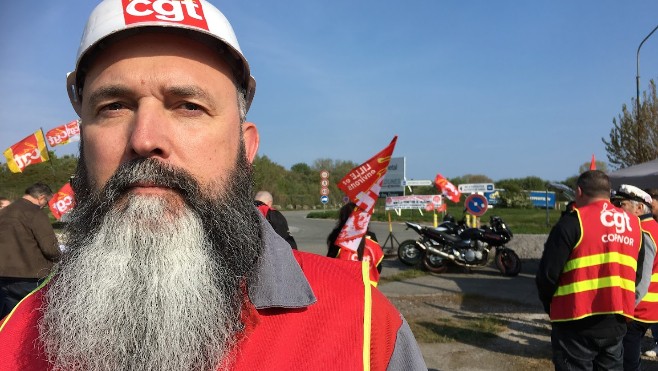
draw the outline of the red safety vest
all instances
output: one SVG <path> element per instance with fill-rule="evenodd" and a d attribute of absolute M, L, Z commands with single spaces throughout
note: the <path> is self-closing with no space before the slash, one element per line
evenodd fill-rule
<path fill-rule="evenodd" d="M 305 307 L 288 309 L 276 307 L 257 309 L 252 306 L 246 309 L 245 316 L 248 320 L 244 336 L 236 347 L 235 362 L 229 367 L 233 370 L 256 370 L 260 369 L 277 370 L 386 370 L 395 346 L 397 333 L 403 323 L 400 314 L 384 296 L 369 284 L 367 265 L 327 258 L 314 254 L 292 251 L 317 298 L 317 303 Z M 42 351 L 43 347 L 38 338 L 37 324 L 41 317 L 40 308 L 43 302 L 43 290 L 37 290 L 24 299 L 0 325 L 0 371 L 49 371 L 51 367 Z"/>
<path fill-rule="evenodd" d="M 371 284 L 376 287 L 380 278 L 380 274 L 377 267 L 381 262 L 384 256 L 383 250 L 379 244 L 366 235 L 362 261 L 369 263 L 369 275 Z M 353 251 L 341 248 L 336 258 L 346 260 L 359 261 L 357 251 Z"/>
<path fill-rule="evenodd" d="M 635 319 L 643 322 L 654 323 L 658 322 L 658 259 L 654 259 L 653 263 L 651 279 L 647 294 L 642 299 L 635 310 Z M 658 240 L 658 223 L 650 215 L 642 219 L 641 224 L 642 228 L 649 236 L 653 241 L 655 247 Z"/>
<path fill-rule="evenodd" d="M 580 224 L 581 236 L 565 265 L 558 281 L 558 287 L 551 301 L 550 312 L 550 321 L 564 321 L 575 320 L 598 314 L 621 314 L 629 317 L 633 317 L 635 306 L 635 278 L 637 266 L 637 258 L 641 242 L 642 235 L 639 219 L 626 213 L 622 209 L 614 207 L 609 201 L 599 201 L 576 209 Z"/>

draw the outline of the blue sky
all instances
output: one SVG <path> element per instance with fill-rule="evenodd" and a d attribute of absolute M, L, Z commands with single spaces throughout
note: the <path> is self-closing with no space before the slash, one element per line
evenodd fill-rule
<path fill-rule="evenodd" d="M 260 153 L 289 169 L 292 164 L 326 158 L 363 162 L 387 145 L 395 134 L 399 136 L 394 157 L 406 157 L 408 179 L 433 179 L 437 172 L 449 177 L 467 174 L 485 174 L 495 180 L 533 175 L 549 180 L 565 180 L 594 154 L 598 160 L 607 160 L 601 137 L 607 137 L 614 119 L 635 95 L 636 53 L 639 43 L 658 23 L 658 2 L 649 0 L 627 1 L 598 0 L 476 1 L 248 1 L 213 1 L 232 23 L 257 82 L 257 95 L 247 118 L 258 125 L 261 135 Z M 82 29 L 95 2 L 87 0 L 62 0 L 54 1 L 11 1 L 4 4 L 0 13 L 0 83 L 3 108 L 0 112 L 0 147 L 2 151 L 40 127 L 47 130 L 76 118 L 65 91 L 65 74 L 72 69 Z M 658 35 L 654 35 L 642 46 L 640 58 L 641 89 L 658 76 Z M 77 153 L 77 144 L 55 147 L 58 155 Z"/>

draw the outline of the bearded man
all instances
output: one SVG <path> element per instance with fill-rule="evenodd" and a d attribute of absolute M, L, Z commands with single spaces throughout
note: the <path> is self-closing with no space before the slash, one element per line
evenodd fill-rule
<path fill-rule="evenodd" d="M 426 366 L 407 323 L 381 293 L 369 285 L 367 271 L 359 263 L 339 261 L 293 250 L 277 235 L 252 204 L 251 165 L 259 145 L 257 126 L 245 119 L 255 91 L 255 82 L 229 23 L 219 10 L 203 0 L 105 0 L 92 12 L 82 38 L 74 72 L 68 75 L 67 86 L 73 107 L 82 119 L 79 164 L 72 184 L 78 200 L 68 228 L 68 248 L 48 282 L 21 302 L 0 325 L 0 370 L 287 370 L 291 369 L 372 370 L 425 370 Z"/>

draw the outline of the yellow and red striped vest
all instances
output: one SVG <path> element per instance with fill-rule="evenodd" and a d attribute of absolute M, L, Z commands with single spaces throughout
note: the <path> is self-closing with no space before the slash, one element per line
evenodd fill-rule
<path fill-rule="evenodd" d="M 658 322 L 658 259 L 654 259 L 653 263 L 651 279 L 647 294 L 642 299 L 635 310 L 635 319 L 639 321 L 653 323 Z M 653 241 L 655 246 L 658 241 L 658 223 L 653 219 L 651 215 L 648 215 L 641 220 L 641 227 L 649 236 Z"/>
<path fill-rule="evenodd" d="M 581 235 L 563 269 L 558 282 L 558 287 L 551 301 L 550 318 L 553 322 L 575 320 L 598 314 L 619 314 L 629 317 L 633 316 L 635 308 L 635 282 L 638 256 L 642 235 L 639 219 L 626 213 L 622 209 L 614 207 L 609 201 L 598 201 L 576 209 L 580 225 Z"/>

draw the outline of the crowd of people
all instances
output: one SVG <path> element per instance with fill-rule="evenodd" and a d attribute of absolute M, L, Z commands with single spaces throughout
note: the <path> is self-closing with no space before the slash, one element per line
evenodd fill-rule
<path fill-rule="evenodd" d="M 653 276 L 658 276 L 658 261 L 655 257 L 658 238 L 658 189 L 642 189 L 625 183 L 611 193 L 611 184 L 606 174 L 596 170 L 590 170 L 580 175 L 577 181 L 575 205 L 572 210 L 564 214 L 552 229 L 545 244 L 536 279 L 539 297 L 552 323 L 551 340 L 555 370 L 639 370 L 641 362 L 641 341 L 652 324 L 658 324 L 658 282 Z"/>

